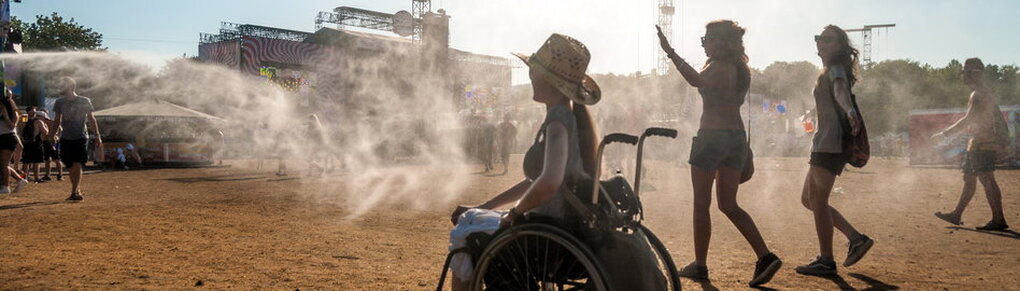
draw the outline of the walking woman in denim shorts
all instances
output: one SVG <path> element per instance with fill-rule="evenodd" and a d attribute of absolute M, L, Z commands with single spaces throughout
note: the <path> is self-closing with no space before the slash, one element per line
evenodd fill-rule
<path fill-rule="evenodd" d="M 691 172 L 694 200 L 693 221 L 695 252 L 695 261 L 679 271 L 681 276 L 696 279 L 708 279 L 706 260 L 711 233 L 710 213 L 712 184 L 715 183 L 719 209 L 730 219 L 751 246 L 758 258 L 752 278 L 749 282 L 750 287 L 768 283 L 782 265 L 778 257 L 770 251 L 751 217 L 737 203 L 736 196 L 748 151 L 747 138 L 739 111 L 750 86 L 750 71 L 742 40 L 744 29 L 731 20 L 720 20 L 707 23 L 705 36 L 701 40 L 708 60 L 701 72 L 697 71 L 675 52 L 661 31 L 659 31 L 660 44 L 686 81 L 692 86 L 697 87 L 703 102 L 703 111 L 698 132 L 692 143 L 690 156 Z"/>

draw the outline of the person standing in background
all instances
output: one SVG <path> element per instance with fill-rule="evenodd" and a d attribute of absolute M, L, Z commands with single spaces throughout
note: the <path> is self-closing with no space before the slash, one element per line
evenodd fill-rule
<path fill-rule="evenodd" d="M 63 180 L 63 166 L 60 160 L 58 143 L 56 142 L 57 138 L 60 134 L 60 125 L 53 122 L 53 120 L 49 117 L 48 112 L 45 108 L 40 108 L 40 112 L 46 113 L 44 121 L 49 124 L 47 125 L 51 132 L 44 137 L 43 145 L 44 151 L 44 163 L 46 170 L 46 174 L 39 180 L 42 182 L 51 181 L 50 177 L 52 168 L 51 162 L 56 164 L 56 180 Z"/>
<path fill-rule="evenodd" d="M 498 143 L 500 151 L 500 159 L 504 167 L 502 174 L 506 174 L 508 171 L 508 165 L 510 152 L 516 145 L 517 129 L 511 121 L 511 117 L 508 112 L 504 117 L 498 128 L 499 132 L 499 139 Z"/>
<path fill-rule="evenodd" d="M 494 152 L 495 140 L 497 136 L 497 128 L 487 117 L 483 117 L 479 132 L 480 136 L 480 150 L 481 158 L 485 168 L 485 172 L 489 172 L 494 170 Z"/>
<path fill-rule="evenodd" d="M 32 182 L 40 182 L 39 171 L 39 164 L 43 162 L 45 153 L 43 145 L 43 139 L 47 136 L 49 131 L 45 122 L 48 118 L 45 112 L 36 111 L 34 107 L 30 107 L 30 117 L 23 129 L 22 133 L 23 137 L 24 153 L 22 157 L 22 161 L 26 167 L 26 176 L 30 173 L 34 174 Z"/>
<path fill-rule="evenodd" d="M 76 90 L 76 81 L 69 77 L 63 77 L 61 81 L 61 98 L 54 103 L 55 122 L 63 128 L 60 138 L 61 160 L 69 170 L 71 181 L 71 193 L 67 200 L 72 201 L 80 201 L 84 199 L 80 190 L 83 168 L 88 159 L 88 133 L 91 132 L 95 138 L 93 142 L 99 146 L 103 145 L 99 132 L 98 123 L 93 114 L 95 110 L 90 98 L 77 95 Z"/>

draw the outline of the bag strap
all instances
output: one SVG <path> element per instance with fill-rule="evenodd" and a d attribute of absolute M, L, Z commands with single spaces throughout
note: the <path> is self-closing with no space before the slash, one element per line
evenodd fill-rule
<path fill-rule="evenodd" d="M 751 140 L 750 141 L 751 135 L 751 126 L 752 112 L 753 112 L 751 107 L 753 106 L 751 102 L 750 95 L 751 90 L 750 85 L 750 80 L 748 83 L 748 89 L 746 93 L 745 94 L 745 98 L 747 99 L 748 109 L 748 116 L 746 132 L 747 134 L 747 147 L 750 148 Z"/>
<path fill-rule="evenodd" d="M 540 127 L 534 139 L 533 144 L 539 143 L 539 140 L 544 136 L 547 124 L 549 123 L 547 122 L 543 122 L 540 126 Z"/>

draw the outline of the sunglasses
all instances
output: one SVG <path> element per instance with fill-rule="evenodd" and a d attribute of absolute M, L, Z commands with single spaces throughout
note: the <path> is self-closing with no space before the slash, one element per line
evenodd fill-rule
<path fill-rule="evenodd" d="M 708 40 L 717 39 L 716 37 L 707 35 L 702 37 L 701 36 L 701 40 L 700 38 L 702 44 L 705 44 Z"/>
<path fill-rule="evenodd" d="M 828 43 L 836 41 L 836 38 L 831 36 L 829 36 L 815 35 L 814 38 L 815 42 L 823 42 Z"/>

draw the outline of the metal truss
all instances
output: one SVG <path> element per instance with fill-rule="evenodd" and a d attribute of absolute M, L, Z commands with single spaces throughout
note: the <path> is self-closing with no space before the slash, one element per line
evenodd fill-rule
<path fill-rule="evenodd" d="M 224 39 L 234 39 L 243 36 L 295 41 L 303 41 L 313 34 L 306 32 L 299 31 L 247 24 L 241 24 L 226 22 L 221 22 L 220 37 Z"/>
<path fill-rule="evenodd" d="M 337 29 L 341 29 L 345 26 L 349 26 L 387 31 L 393 31 L 393 24 L 392 22 L 393 14 L 386 13 L 350 7 L 342 6 L 334 9 L 334 12 L 319 12 L 315 20 L 315 24 L 316 30 L 321 29 L 324 23 L 333 24 L 337 25 Z"/>

